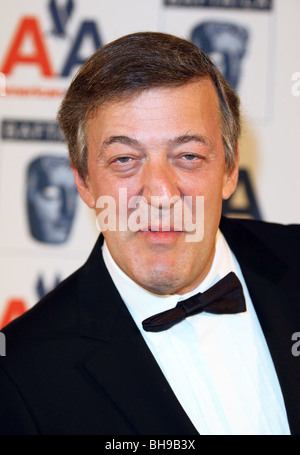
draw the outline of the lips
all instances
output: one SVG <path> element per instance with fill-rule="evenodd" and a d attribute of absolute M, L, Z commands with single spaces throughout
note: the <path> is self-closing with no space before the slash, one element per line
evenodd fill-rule
<path fill-rule="evenodd" d="M 160 226 L 159 230 L 149 228 L 144 230 L 140 230 L 137 234 L 142 238 L 144 242 L 148 243 L 149 245 L 164 246 L 172 246 L 176 241 L 184 233 L 181 231 L 176 231 L 171 227 L 166 230 L 161 227 Z"/>
<path fill-rule="evenodd" d="M 155 227 L 149 226 L 148 228 L 142 229 L 140 230 L 144 232 L 150 231 L 149 232 L 167 233 L 170 232 L 183 232 L 180 230 L 176 229 L 172 226 L 163 226 Z"/>

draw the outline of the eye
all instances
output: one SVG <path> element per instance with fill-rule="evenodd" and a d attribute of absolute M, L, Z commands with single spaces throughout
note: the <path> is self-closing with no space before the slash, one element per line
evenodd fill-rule
<path fill-rule="evenodd" d="M 186 150 L 182 149 L 175 152 L 172 158 L 173 163 L 178 169 L 182 169 L 184 171 L 196 172 L 202 168 L 204 164 L 207 159 L 206 155 L 205 155 L 200 152 L 192 149 L 195 147 L 186 147 Z"/>
<path fill-rule="evenodd" d="M 124 163 L 126 163 L 130 161 L 131 159 L 130 157 L 126 156 L 122 157 L 120 157 L 115 160 L 115 162 Z"/>
<path fill-rule="evenodd" d="M 182 155 L 182 159 L 183 158 L 186 160 L 191 161 L 196 159 L 200 157 L 194 154 L 184 154 L 186 155 Z"/>
<path fill-rule="evenodd" d="M 117 167 L 120 166 L 125 165 L 132 162 L 132 157 L 123 155 L 125 156 L 117 156 L 113 158 L 110 160 L 110 164 L 114 166 L 114 167 L 117 166 Z"/>
<path fill-rule="evenodd" d="M 189 152 L 190 153 L 183 153 L 179 155 L 177 163 L 184 168 L 189 169 L 197 169 L 201 166 L 202 166 L 204 161 L 206 161 L 206 157 L 202 155 L 197 153 L 193 153 Z"/>
<path fill-rule="evenodd" d="M 132 172 L 138 169 L 139 165 L 141 161 L 138 156 L 130 155 L 120 155 L 112 158 L 109 163 L 110 168 L 114 171 L 118 173 L 122 173 L 127 175 Z"/>

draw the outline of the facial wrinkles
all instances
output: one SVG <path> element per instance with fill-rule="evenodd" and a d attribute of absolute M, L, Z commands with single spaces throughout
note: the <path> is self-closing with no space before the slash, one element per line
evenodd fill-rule
<path fill-rule="evenodd" d="M 202 244 L 189 245 L 181 239 L 169 245 L 156 244 L 130 232 L 118 233 L 108 233 L 107 238 L 112 255 L 122 269 L 139 283 L 147 288 L 156 289 L 162 294 L 168 290 L 185 289 L 188 282 L 193 283 L 200 279 L 210 262 L 214 251 L 213 241 L 217 226 L 220 204 L 220 180 L 224 167 L 224 160 L 218 119 L 220 111 L 215 112 L 215 98 L 207 98 L 206 92 L 201 91 L 201 110 L 195 102 L 193 91 L 184 89 L 177 91 L 152 92 L 135 99 L 133 103 L 113 105 L 105 111 L 101 112 L 91 125 L 90 134 L 90 166 L 92 186 L 95 196 L 107 193 L 115 195 L 122 185 L 128 189 L 128 196 L 144 195 L 149 200 L 151 195 L 161 196 L 166 199 L 175 196 L 181 198 L 186 194 L 194 195 L 203 194 L 209 203 L 208 212 L 209 219 L 207 227 L 211 233 Z M 199 169 L 180 169 L 175 158 L 177 150 L 195 144 L 205 150 L 206 160 Z M 116 172 L 106 161 L 107 156 L 118 149 L 123 154 L 124 147 L 124 155 L 137 154 L 141 163 L 136 172 L 128 173 Z"/>

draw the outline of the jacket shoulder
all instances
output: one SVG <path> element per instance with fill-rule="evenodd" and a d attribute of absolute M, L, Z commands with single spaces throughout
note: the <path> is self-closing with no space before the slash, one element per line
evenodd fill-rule
<path fill-rule="evenodd" d="M 20 345 L 20 339 L 28 340 L 38 336 L 47 333 L 51 330 L 62 330 L 72 326 L 77 322 L 77 296 L 78 278 L 81 273 L 81 269 L 79 269 L 59 284 L 32 307 L 19 317 L 14 320 L 1 330 L 5 335 L 8 340 L 18 339 Z"/>
<path fill-rule="evenodd" d="M 300 252 L 300 225 L 296 224 L 282 224 L 249 219 L 238 219 L 222 217 L 220 225 L 220 228 L 228 242 L 233 245 L 237 245 L 246 249 L 249 244 L 252 247 L 256 245 L 258 249 L 262 247 L 267 249 L 282 260 L 288 263 L 298 265 Z"/>

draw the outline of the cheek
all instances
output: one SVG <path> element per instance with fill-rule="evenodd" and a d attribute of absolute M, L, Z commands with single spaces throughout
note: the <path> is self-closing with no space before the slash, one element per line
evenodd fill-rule
<path fill-rule="evenodd" d="M 125 179 L 115 179 L 108 181 L 103 182 L 102 187 L 109 191 L 109 193 L 114 199 L 116 203 L 116 207 L 119 214 L 119 209 L 124 210 L 126 209 L 129 213 L 132 209 L 129 208 L 129 203 L 134 204 L 137 197 L 141 195 L 141 188 L 135 178 Z"/>
<path fill-rule="evenodd" d="M 204 203 L 205 210 L 204 217 L 208 222 L 211 218 L 214 219 L 219 216 L 222 209 L 222 205 L 223 179 L 223 174 L 220 173 L 220 175 L 215 175 L 211 176 L 211 178 L 206 181 L 206 185 L 203 187 Z"/>
<path fill-rule="evenodd" d="M 110 196 L 115 197 L 116 193 L 117 195 L 116 186 L 111 181 L 105 174 L 105 172 L 100 171 L 96 173 L 95 172 L 91 173 L 90 174 L 90 183 L 89 185 L 90 191 L 96 201 L 99 197 L 105 197 Z"/>
<path fill-rule="evenodd" d="M 105 214 L 110 217 L 110 220 L 114 220 L 113 225 L 119 226 L 119 220 L 122 223 L 126 223 L 129 215 L 134 209 L 129 207 L 129 201 L 135 201 L 134 197 L 138 196 L 132 185 L 128 185 L 129 182 L 122 181 L 114 179 L 109 179 L 104 177 L 101 181 L 98 180 L 96 185 L 94 185 L 92 191 L 93 191 L 96 203 L 96 213 L 97 217 L 102 211 L 102 218 Z"/>

